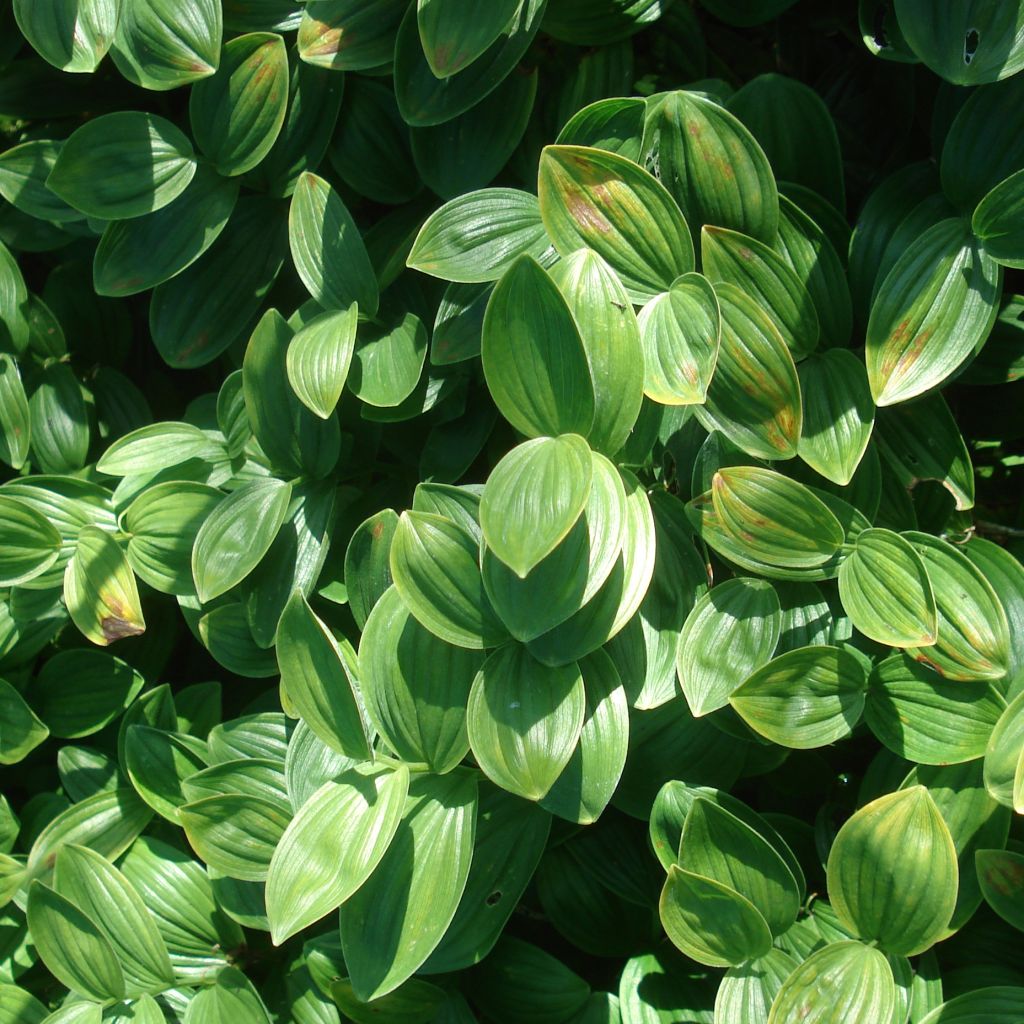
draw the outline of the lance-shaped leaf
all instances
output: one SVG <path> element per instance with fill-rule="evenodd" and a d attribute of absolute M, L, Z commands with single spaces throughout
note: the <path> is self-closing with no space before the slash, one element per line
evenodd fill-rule
<path fill-rule="evenodd" d="M 1002 805 L 1013 809 L 1018 813 L 1024 813 L 1024 729 L 1024 692 L 1010 702 L 992 731 L 985 751 L 984 768 L 984 783 L 989 794 Z"/>
<path fill-rule="evenodd" d="M 539 663 L 522 644 L 509 644 L 490 654 L 474 681 L 467 706 L 467 728 L 473 753 L 485 774 L 499 786 L 526 799 L 539 800 L 545 796 L 568 763 L 578 742 L 584 721 L 586 700 L 583 677 L 576 663 L 554 668 Z"/>
<path fill-rule="evenodd" d="M 307 323 L 296 333 L 289 344 L 287 354 L 287 375 L 292 388 L 304 406 L 324 420 L 332 415 L 344 388 L 355 347 L 358 307 L 354 302 L 346 310 L 325 312 Z"/>
<path fill-rule="evenodd" d="M 820 328 L 814 304 L 809 293 L 788 263 L 765 243 L 736 231 L 705 225 L 701 230 L 701 252 L 704 273 L 713 284 L 730 283 L 740 288 L 769 315 L 796 360 L 807 356 L 818 344 Z"/>
<path fill-rule="evenodd" d="M 224 498 L 211 513 L 198 531 L 192 555 L 192 568 L 199 600 L 205 602 L 225 593 L 248 576 L 268 551 L 286 517 L 291 496 L 291 484 L 272 478 L 258 478 L 247 483 Z"/>
<path fill-rule="evenodd" d="M 529 436 L 589 433 L 595 421 L 595 393 L 585 348 L 571 311 L 555 283 L 533 258 L 521 255 L 496 285 L 487 304 L 481 339 L 481 354 L 487 385 L 498 408 L 514 427 Z"/>
<path fill-rule="evenodd" d="M 403 764 L 394 769 L 357 765 L 324 784 L 303 805 L 282 836 L 270 864 L 267 882 L 267 909 L 273 942 L 277 945 L 345 902 L 369 877 L 386 852 L 399 826 L 409 787 L 409 769 Z"/>
<path fill-rule="evenodd" d="M 883 1022 L 896 1020 L 897 991 L 890 963 L 883 953 L 860 942 L 846 940 L 833 942 L 814 952 L 795 969 L 783 983 L 773 1001 L 767 1018 L 768 1024 L 786 1024 L 791 1021 L 800 1021 L 806 1024 L 831 1024 L 844 1020 L 858 1020 Z"/>
<path fill-rule="evenodd" d="M 666 405 L 703 404 L 717 363 L 721 334 L 721 313 L 717 296 L 707 279 L 695 273 L 681 275 L 668 290 L 655 297 L 644 306 L 638 317 L 643 355 L 644 377 L 644 393 L 653 401 Z"/>
<path fill-rule="evenodd" d="M 547 231 L 560 255 L 567 256 L 579 248 L 590 248 L 603 257 L 620 278 L 633 302 L 643 303 L 669 288 L 677 276 L 694 270 L 693 243 L 686 220 L 669 193 L 653 176 L 625 157 L 602 150 L 575 146 L 548 146 L 541 155 L 538 185 L 541 214 Z"/>
<path fill-rule="evenodd" d="M 981 241 L 985 252 L 1001 265 L 1018 268 L 1024 267 L 1024 233 L 1020 228 L 1021 219 L 1024 214 L 1024 171 L 1018 171 L 994 187 L 979 203 L 972 216 L 972 231 Z"/>
<path fill-rule="evenodd" d="M 798 369 L 803 406 L 802 427 L 797 449 L 800 458 L 827 479 L 842 486 L 849 484 L 863 457 L 872 434 L 875 410 L 863 362 L 846 349 L 831 349 L 803 360 Z"/>
<path fill-rule="evenodd" d="M 293 593 L 281 617 L 276 636 L 276 654 L 280 669 L 283 700 L 328 747 L 346 756 L 361 759 L 370 758 L 370 750 L 352 680 L 338 644 L 328 628 L 314 613 L 299 590 Z"/>
<path fill-rule="evenodd" d="M 715 1001 L 715 1017 L 719 1024 L 767 1024 L 769 1011 L 773 1001 L 785 981 L 797 966 L 797 962 L 788 954 L 777 948 L 771 950 L 764 956 L 750 963 L 730 968 L 720 982 Z"/>
<path fill-rule="evenodd" d="M 998 311 L 1001 269 L 981 248 L 960 219 L 949 219 L 934 225 L 909 246 L 883 281 L 872 304 L 866 337 L 866 359 L 872 394 L 878 406 L 894 405 L 920 395 L 943 382 L 985 341 Z"/>
<path fill-rule="evenodd" d="M 97 527 L 87 526 L 80 531 L 74 555 L 66 568 L 64 576 L 64 600 L 73 621 L 82 633 L 94 643 L 105 646 L 121 638 L 140 635 L 146 628 L 134 575 L 121 549 L 111 534 Z"/>
<path fill-rule="evenodd" d="M 392 59 L 398 26 L 408 5 L 402 0 L 306 0 L 298 30 L 297 42 L 300 57 L 306 63 L 327 69 L 355 71 L 379 67 Z"/>
<path fill-rule="evenodd" d="M 106 53 L 112 41 L 119 14 L 119 0 L 86 0 L 69 3 L 65 0 L 15 0 L 13 11 L 18 27 L 37 52 L 52 65 L 66 72 L 88 73 L 94 71 Z"/>
<path fill-rule="evenodd" d="M 390 561 L 391 574 L 398 592 L 413 615 L 433 633 L 449 643 L 472 649 L 481 649 L 502 643 L 508 636 L 486 597 L 478 562 L 479 544 L 463 529 L 440 515 L 407 511 L 402 514 L 391 546 Z"/>
<path fill-rule="evenodd" d="M 844 531 L 837 517 L 809 488 L 774 471 L 757 467 L 738 466 L 724 468 L 715 474 L 712 483 L 712 497 L 714 509 L 724 528 L 743 543 L 751 556 L 774 565 L 793 568 L 804 568 L 822 565 L 834 556 L 844 542 Z"/>
<path fill-rule="evenodd" d="M 194 459 L 217 460 L 222 449 L 199 428 L 190 423 L 169 421 L 143 426 L 124 435 L 114 442 L 99 459 L 96 467 L 99 472 L 114 476 L 126 476 L 156 472 Z"/>
<path fill-rule="evenodd" d="M 341 907 L 340 932 L 346 967 L 355 996 L 363 1003 L 391 992 L 417 970 L 439 943 L 454 916 L 466 885 L 473 853 L 478 796 L 476 775 L 459 770 L 443 776 L 421 775 L 411 781 L 403 819 L 387 852 L 367 882 Z"/>
<path fill-rule="evenodd" d="M 551 273 L 571 309 L 578 328 L 589 367 L 595 398 L 594 422 L 586 437 L 593 449 L 612 456 L 623 447 L 638 418 L 643 397 L 644 363 L 637 318 L 619 277 L 598 254 L 589 250 L 580 250 L 557 263 Z"/>
<path fill-rule="evenodd" d="M 216 0 L 200 0 L 186 9 L 173 0 L 121 0 L 117 30 L 111 52 L 114 63 L 126 79 L 147 89 L 165 91 L 214 74 L 219 62 L 223 21 L 221 4 Z"/>
<path fill-rule="evenodd" d="M 913 656 L 949 679 L 1002 679 L 1009 664 L 1009 628 L 1006 615 L 994 591 L 980 570 L 963 554 L 947 542 L 926 533 L 909 532 L 904 534 L 922 558 L 935 595 L 938 618 L 938 638 L 935 645 L 915 650 Z"/>
<path fill-rule="evenodd" d="M 587 443 L 574 433 L 557 437 L 540 437 L 517 446 L 497 464 L 485 485 L 480 504 L 480 520 L 484 538 L 490 550 L 522 579 L 563 540 L 580 517 L 590 495 L 593 473 L 593 459 Z"/>
<path fill-rule="evenodd" d="M 730 704 L 753 730 L 773 742 L 793 749 L 809 749 L 826 745 L 848 736 L 860 719 L 864 708 L 867 681 L 863 665 L 854 655 L 840 648 L 822 645 L 799 648 L 780 655 L 752 674 L 730 697 Z"/>
<path fill-rule="evenodd" d="M 21 469 L 28 455 L 31 436 L 30 411 L 26 394 L 17 363 L 9 353 L 1 353 L 0 358 L 0 459 L 14 469 Z"/>
<path fill-rule="evenodd" d="M 440 79 L 448 78 L 462 70 L 483 54 L 514 16 L 519 5 L 519 0 L 499 0 L 473 17 L 467 17 L 465 9 L 455 0 L 417 0 L 417 25 L 425 56 L 433 74 Z"/>
<path fill-rule="evenodd" d="M 771 319 L 752 299 L 734 285 L 722 284 L 715 289 L 721 308 L 721 341 L 713 376 L 703 405 L 694 408 L 698 418 L 707 430 L 718 429 L 747 454 L 766 459 L 787 459 L 796 455 L 802 420 L 800 383 L 793 357 Z"/>
<path fill-rule="evenodd" d="M 749 901 L 729 886 L 683 869 L 674 863 L 669 869 L 659 906 L 661 922 L 670 940 L 689 957 L 707 966 L 726 967 L 763 956 L 771 949 L 772 936 L 765 918 Z"/>
<path fill-rule="evenodd" d="M 126 994 L 130 997 L 146 992 L 157 992 L 173 985 L 173 972 L 166 945 L 142 899 L 123 875 L 103 856 L 83 846 L 65 845 L 57 857 L 54 878 L 54 889 L 93 921 L 110 944 L 123 970 Z"/>
<path fill-rule="evenodd" d="M 938 622 L 935 597 L 924 563 L 912 545 L 900 535 L 886 529 L 869 529 L 858 536 L 852 553 L 844 560 L 839 569 L 839 592 L 843 607 L 855 627 L 867 637 L 892 647 L 925 647 L 935 643 L 938 635 Z"/>
<path fill-rule="evenodd" d="M 43 720 L 39 719 L 18 691 L 7 680 L 0 679 L 0 719 L 5 724 L 0 739 L 0 764 L 6 765 L 15 764 L 22 760 L 34 749 L 47 738 L 50 732 Z"/>
<path fill-rule="evenodd" d="M 193 135 L 199 148 L 222 175 L 231 176 L 243 174 L 258 165 L 272 148 L 282 127 L 287 110 L 289 81 L 288 57 L 283 38 L 272 32 L 255 32 L 233 38 L 224 46 L 217 72 L 192 87 L 189 100 L 189 117 Z"/>
<path fill-rule="evenodd" d="M 345 553 L 344 564 L 344 578 L 350 608 L 358 626 L 362 629 L 372 608 L 391 584 L 390 551 L 399 520 L 393 509 L 383 509 L 359 525 L 353 533 Z M 414 510 L 442 513 L 442 509 L 419 506 L 414 502 Z"/>
<path fill-rule="evenodd" d="M 878 798 L 857 811 L 840 829 L 829 853 L 827 872 L 829 897 L 842 925 L 863 939 L 877 942 L 879 949 L 891 954 L 909 956 L 925 951 L 944 935 L 956 902 L 959 875 L 955 848 L 949 830 L 926 787 L 915 786 Z"/>
<path fill-rule="evenodd" d="M 289 215 L 289 241 L 296 270 L 312 297 L 327 309 L 347 309 L 352 302 L 357 302 L 360 310 L 371 316 L 377 312 L 379 296 L 377 279 L 358 228 L 340 195 L 327 181 L 309 172 L 301 175 L 292 197 Z"/>
<path fill-rule="evenodd" d="M 774 243 L 779 219 L 779 202 L 775 179 L 767 158 L 752 134 L 738 119 L 717 103 L 695 92 L 676 91 L 668 94 L 649 111 L 646 129 L 652 150 L 657 156 L 660 177 L 679 204 L 693 229 L 698 230 L 707 224 L 742 232 L 770 245 Z"/>
<path fill-rule="evenodd" d="M 975 856 L 975 862 L 982 892 L 986 901 L 998 915 L 1018 930 L 1024 930 L 1024 890 L 1019 883 L 1024 871 L 1024 854 L 1008 850 L 978 850 Z"/>
<path fill-rule="evenodd" d="M 366 622 L 359 645 L 360 685 L 368 716 L 389 748 L 407 764 L 424 766 L 440 775 L 456 767 L 469 750 L 465 720 L 468 695 L 482 659 L 479 653 L 444 642 L 419 623 L 410 613 L 397 590 L 391 586 L 377 602 Z"/>
<path fill-rule="evenodd" d="M 498 280 L 517 258 L 525 254 L 540 259 L 551 246 L 542 221 L 537 198 L 530 193 L 510 188 L 486 188 L 454 198 L 429 216 L 420 229 L 407 260 L 408 267 L 447 281 L 466 283 L 480 283 Z"/>
<path fill-rule="evenodd" d="M 196 160 L 189 139 L 174 125 L 162 117 L 135 111 L 122 111 L 95 118 L 76 130 L 65 142 L 46 185 L 72 206 L 89 216 L 103 220 L 132 218 L 158 210 L 172 201 L 186 189 L 196 171 Z"/>
<path fill-rule="evenodd" d="M 756 670 L 768 662 L 774 653 L 782 631 L 783 616 L 778 596 L 772 584 L 762 580 L 740 577 L 720 584 L 699 599 L 687 617 L 678 641 L 676 672 L 692 714 L 699 717 L 726 706 L 732 693 Z"/>
<path fill-rule="evenodd" d="M 968 686 L 944 679 L 929 669 L 914 663 L 909 657 L 894 655 L 881 662 L 872 671 L 864 719 L 877 738 L 895 754 L 919 764 L 942 765 L 962 763 L 984 756 L 991 734 L 1006 706 L 1005 701 L 992 684 L 984 683 Z"/>
<path fill-rule="evenodd" d="M 0 496 L 0 586 L 8 587 L 23 583 L 41 574 L 56 562 L 62 548 L 62 540 L 58 531 L 44 515 L 29 505 L 14 498 Z"/>
<path fill-rule="evenodd" d="M 973 508 L 975 497 L 974 469 L 965 441 L 944 397 L 937 392 L 908 405 L 897 405 L 878 413 L 876 439 L 880 452 L 903 486 L 910 489 L 922 480 L 938 480 L 952 495 L 959 511 Z"/>
<path fill-rule="evenodd" d="M 45 965 L 63 984 L 89 998 L 102 1002 L 125 998 L 125 977 L 113 948 L 98 926 L 69 900 L 36 880 L 30 887 L 27 905 L 27 917 L 33 943 Z"/>

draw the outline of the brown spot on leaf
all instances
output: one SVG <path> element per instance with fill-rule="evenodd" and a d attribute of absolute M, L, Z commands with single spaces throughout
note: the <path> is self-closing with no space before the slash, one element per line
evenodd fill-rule
<path fill-rule="evenodd" d="M 101 619 L 101 631 L 103 636 L 108 643 L 131 636 L 138 636 L 145 632 L 145 627 L 138 624 L 113 615 Z"/>

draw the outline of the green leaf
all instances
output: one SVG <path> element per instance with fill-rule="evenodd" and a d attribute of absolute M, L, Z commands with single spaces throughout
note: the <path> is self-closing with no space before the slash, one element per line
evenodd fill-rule
<path fill-rule="evenodd" d="M 944 382 L 985 341 L 998 311 L 1001 270 L 982 249 L 961 220 L 948 218 L 933 226 L 910 245 L 883 281 L 872 304 L 866 337 L 866 357 L 870 387 L 877 406 L 889 406 L 917 396 Z"/>
<path fill-rule="evenodd" d="M 586 351 L 571 310 L 552 279 L 530 256 L 521 256 L 512 264 L 495 287 L 488 302 L 482 329 L 481 354 L 487 385 L 500 411 L 516 429 L 529 436 L 572 434 L 588 435 L 595 421 L 595 393 Z"/>
<path fill-rule="evenodd" d="M 62 546 L 61 537 L 57 530 L 44 516 L 29 505 L 18 500 L 0 495 L 0 586 L 9 587 L 29 581 L 38 576 L 56 562 Z"/>
<path fill-rule="evenodd" d="M 924 563 L 912 545 L 900 535 L 884 529 L 869 529 L 858 536 L 851 554 L 845 558 L 839 569 L 839 592 L 843 607 L 856 629 L 871 639 L 891 647 L 925 647 L 935 644 L 939 632 L 935 596 Z"/>
<path fill-rule="evenodd" d="M 871 675 L 865 718 L 874 735 L 893 752 L 918 764 L 943 765 L 962 763 L 984 756 L 990 736 L 1006 706 L 1005 701 L 991 684 L 964 685 L 958 682 L 945 680 L 930 669 L 916 664 L 907 657 L 894 655 L 876 665 Z"/>
<path fill-rule="evenodd" d="M 6 983 L 0 983 L 0 1020 L 5 1024 L 40 1024 L 49 1014 L 48 1008 L 29 992 L 15 985 Z"/>
<path fill-rule="evenodd" d="M 405 313 L 398 319 L 381 326 L 374 325 L 357 341 L 347 381 L 348 389 L 365 403 L 378 408 L 393 408 L 398 406 L 413 394 L 420 380 L 429 342 L 427 331 L 421 320 L 412 313 Z"/>
<path fill-rule="evenodd" d="M 834 556 L 844 541 L 844 532 L 837 517 L 809 488 L 774 471 L 750 466 L 725 467 L 715 474 L 712 483 L 712 499 L 715 512 L 726 530 L 743 543 L 750 556 L 781 567 L 804 568 L 820 566 Z"/>
<path fill-rule="evenodd" d="M 0 157 L 0 195 L 19 210 L 33 217 L 57 223 L 80 221 L 84 216 L 61 199 L 46 186 L 45 182 L 59 155 L 63 142 L 45 139 L 33 139 L 7 149 Z"/>
<path fill-rule="evenodd" d="M 510 644 L 495 651 L 484 663 L 472 686 L 467 707 L 467 728 L 473 753 L 485 774 L 499 786 L 526 799 L 539 800 L 546 795 L 567 765 L 579 740 L 584 721 L 586 701 L 583 676 L 575 663 L 553 668 L 538 662 L 523 645 Z"/>
<path fill-rule="evenodd" d="M 123 998 L 125 994 L 125 977 L 111 944 L 97 925 L 71 902 L 50 888 L 37 881 L 30 886 L 27 905 L 27 918 L 34 945 L 46 966 L 63 984 L 87 997 L 101 1002 Z"/>
<path fill-rule="evenodd" d="M 394 770 L 358 765 L 322 785 L 301 808 L 284 833 L 270 863 L 267 884 L 267 912 L 276 946 L 344 903 L 368 879 L 385 854 L 399 827 L 409 787 L 409 770 L 402 764 Z"/>
<path fill-rule="evenodd" d="M 192 86 L 189 99 L 189 116 L 192 133 L 200 150 L 221 174 L 231 176 L 243 174 L 257 166 L 270 152 L 282 128 L 288 107 L 289 74 L 287 50 L 281 36 L 268 32 L 255 32 L 233 38 L 225 44 L 216 73 Z"/>
<path fill-rule="evenodd" d="M 338 978 L 330 983 L 330 995 L 333 1000 L 355 1024 L 422 1024 L 435 1019 L 435 1013 L 445 1000 L 445 991 L 437 986 L 418 978 L 410 978 L 388 994 L 364 1002 L 355 995 L 351 981 L 346 978 Z"/>
<path fill-rule="evenodd" d="M 711 99 L 694 92 L 676 91 L 667 94 L 649 108 L 646 130 L 649 140 L 645 145 L 657 159 L 660 178 L 678 203 L 694 231 L 708 224 L 745 233 L 769 245 L 774 243 L 779 219 L 779 204 L 775 179 L 767 158 L 754 137 L 737 118 Z"/>
<path fill-rule="evenodd" d="M 421 966 L 440 941 L 455 914 L 467 882 L 473 850 L 477 804 L 477 783 L 474 774 L 455 771 L 444 776 L 420 775 L 411 781 L 403 819 L 387 852 L 365 884 L 342 906 L 340 918 L 341 940 L 351 985 L 357 998 L 365 1002 L 391 992 Z"/>
<path fill-rule="evenodd" d="M 208 766 L 208 753 L 202 740 L 182 734 L 153 728 L 143 725 L 132 725 L 126 730 L 122 763 L 136 791 L 146 804 L 167 820 L 179 825 L 177 809 L 188 801 L 182 787 L 183 781 Z"/>
<path fill-rule="evenodd" d="M 934 592 L 938 617 L 938 639 L 935 646 L 915 649 L 913 657 L 950 679 L 1000 679 L 1005 675 L 1009 662 L 1009 629 L 1006 615 L 994 591 L 979 569 L 961 552 L 940 538 L 917 532 L 908 532 L 903 535 L 912 544 L 923 561 Z"/>
<path fill-rule="evenodd" d="M 721 308 L 721 338 L 717 361 L 704 404 L 695 408 L 695 414 L 707 430 L 718 429 L 747 454 L 766 459 L 786 459 L 796 456 L 802 423 L 801 392 L 796 366 L 784 340 L 767 314 L 743 292 L 733 285 L 722 284 L 715 289 Z"/>
<path fill-rule="evenodd" d="M 839 830 L 829 854 L 827 869 L 829 897 L 842 925 L 866 940 L 874 940 L 885 953 L 908 956 L 924 952 L 943 936 L 956 902 L 958 879 L 956 853 L 950 833 L 928 791 L 920 785 L 878 798 L 857 811 Z"/>
<path fill-rule="evenodd" d="M 540 437 L 519 445 L 503 458 L 491 473 L 481 498 L 480 519 L 484 538 L 490 550 L 522 579 L 563 541 L 582 514 L 591 491 L 593 462 L 589 447 L 581 437 L 571 433 L 558 437 Z"/>
<path fill-rule="evenodd" d="M 360 524 L 353 533 L 345 553 L 344 576 L 350 608 L 358 626 L 362 629 L 373 607 L 391 584 L 390 551 L 399 521 L 398 515 L 391 509 L 383 509 Z M 441 513 L 441 509 L 423 507 L 414 501 L 414 510 Z"/>
<path fill-rule="evenodd" d="M 420 228 L 407 261 L 409 267 L 443 280 L 465 283 L 497 281 L 524 254 L 539 260 L 551 245 L 542 221 L 537 198 L 530 193 L 510 188 L 487 188 L 452 199 L 430 215 Z"/>
<path fill-rule="evenodd" d="M 76 130 L 65 142 L 46 184 L 70 205 L 90 217 L 115 220 L 137 217 L 161 209 L 185 191 L 196 171 L 196 159 L 190 142 L 178 128 L 164 118 L 136 111 L 122 111 L 95 118 Z"/>
<path fill-rule="evenodd" d="M 679 637 L 676 664 L 677 675 L 691 712 L 697 718 L 726 706 L 735 690 L 755 671 L 767 663 L 774 653 L 782 632 L 783 617 L 778 595 L 770 583 L 740 576 L 716 586 L 699 599 L 687 617 Z"/>
<path fill-rule="evenodd" d="M 1024 694 L 1018 694 L 1009 704 L 992 731 L 985 751 L 984 770 L 984 783 L 989 794 L 1002 805 L 1012 808 L 1019 813 L 1024 805 Z"/>
<path fill-rule="evenodd" d="M 1024 1006 L 1024 995 L 1018 986 L 999 985 L 979 988 L 962 994 L 942 1003 L 922 1018 L 920 1024 L 980 1024 L 978 1014 L 985 1015 L 981 1018 L 987 1024 L 1014 1024 Z"/>
<path fill-rule="evenodd" d="M 63 0 L 15 0 L 13 11 L 18 27 L 37 52 L 52 65 L 66 72 L 94 72 L 111 44 L 119 14 L 119 0 L 90 0 L 68 3 Z"/>
<path fill-rule="evenodd" d="M 276 641 L 277 658 L 280 669 L 283 701 L 297 713 L 320 739 L 332 749 L 346 756 L 365 759 L 371 755 L 353 683 L 340 648 L 327 626 L 314 613 L 299 590 L 289 600 L 279 623 Z"/>
<path fill-rule="evenodd" d="M 986 901 L 998 915 L 1018 930 L 1024 931 L 1024 898 L 1020 882 L 1024 869 L 1024 854 L 1006 850 L 979 850 L 975 855 L 975 862 L 982 892 Z"/>
<path fill-rule="evenodd" d="M 213 983 L 205 985 L 193 997 L 186 1012 L 186 1024 L 223 1024 L 229 1020 L 240 1024 L 270 1024 L 271 1018 L 253 984 L 236 966 L 226 966 L 218 972 Z"/>
<path fill-rule="evenodd" d="M 479 58 L 495 40 L 516 13 L 520 0 L 499 0 L 475 17 L 467 18 L 465 9 L 452 0 L 417 0 L 417 25 L 425 56 L 433 74 L 440 79 L 448 78 L 462 70 Z"/>
<path fill-rule="evenodd" d="M 864 364 L 846 349 L 832 349 L 805 359 L 798 368 L 803 405 L 802 427 L 797 449 L 800 458 L 827 479 L 842 486 L 849 484 L 862 460 L 872 435 L 875 411 Z"/>
<path fill-rule="evenodd" d="M 771 949 L 772 937 L 765 919 L 751 903 L 729 886 L 683 869 L 674 863 L 669 869 L 659 906 L 661 922 L 671 941 L 689 957 L 706 966 L 726 967 L 763 956 Z M 704 922 L 714 922 L 712 931 L 704 927 Z"/>
<path fill-rule="evenodd" d="M 1024 172 L 1018 171 L 1002 181 L 984 196 L 975 209 L 972 216 L 972 231 L 981 242 L 985 253 L 1004 266 L 1019 268 L 1024 266 L 1024 239 L 1021 235 L 1020 221 L 1024 207 Z"/>
<path fill-rule="evenodd" d="M 896 1021 L 897 992 L 890 963 L 880 951 L 855 941 L 837 941 L 817 950 L 795 969 L 783 983 L 771 1006 L 767 1024 L 782 1024 L 799 1020 L 808 1024 L 836 1024 L 843 1020 L 869 1020 L 883 1022 Z"/>
<path fill-rule="evenodd" d="M 355 346 L 358 307 L 354 302 L 347 310 L 323 313 L 304 325 L 292 338 L 287 351 L 287 375 L 293 390 L 305 407 L 323 419 L 331 417 L 341 396 L 348 374 Z"/>
<path fill-rule="evenodd" d="M 9 765 L 19 763 L 34 749 L 48 737 L 49 730 L 44 722 L 36 715 L 17 690 L 4 679 L 0 679 L 0 719 L 4 724 L 0 737 L 0 764 Z"/>
<path fill-rule="evenodd" d="M 684 274 L 674 282 L 669 290 L 656 296 L 644 306 L 638 316 L 644 365 L 644 393 L 653 401 L 667 405 L 703 404 L 717 363 L 721 336 L 721 313 L 717 296 L 709 281 L 700 274 Z"/>
<path fill-rule="evenodd" d="M 347 309 L 352 302 L 357 302 L 360 310 L 371 317 L 378 309 L 378 284 L 359 230 L 340 195 L 327 181 L 308 171 L 301 175 L 292 198 L 289 214 L 289 241 L 296 270 L 310 294 L 326 309 Z"/>
<path fill-rule="evenodd" d="M 560 255 L 566 256 L 580 248 L 590 248 L 600 255 L 619 276 L 633 302 L 643 303 L 669 288 L 677 277 L 694 269 L 693 245 L 686 219 L 664 187 L 641 167 L 622 156 L 597 149 L 574 146 L 548 146 L 542 152 L 538 182 L 540 207 L 544 224 Z"/>
<path fill-rule="evenodd" d="M 121 0 L 117 30 L 111 52 L 112 59 L 123 76 L 131 82 L 146 89 L 165 91 L 210 76 L 217 68 L 221 50 L 222 18 L 221 3 L 216 0 L 198 0 L 186 9 L 174 0 Z"/>
<path fill-rule="evenodd" d="M 13 469 L 21 469 L 28 455 L 31 435 L 30 412 L 28 402 L 17 363 L 9 353 L 0 353 L 0 459 Z"/>
<path fill-rule="evenodd" d="M 192 556 L 192 568 L 199 600 L 206 602 L 225 593 L 248 576 L 266 554 L 286 517 L 292 491 L 290 484 L 271 478 L 261 478 L 250 481 L 223 499 L 206 519 L 197 534 Z"/>
<path fill-rule="evenodd" d="M 39 376 L 39 383 L 29 400 L 31 452 L 33 462 L 43 473 L 62 474 L 82 469 L 86 461 L 90 444 L 90 430 L 88 413 L 81 384 L 69 366 L 64 363 L 53 363 L 45 368 Z"/>
<path fill-rule="evenodd" d="M 153 473 L 195 459 L 216 460 L 219 456 L 221 447 L 199 428 L 190 423 L 167 421 L 140 427 L 117 439 L 98 460 L 96 467 L 99 472 L 113 476 L 128 476 Z"/>
<path fill-rule="evenodd" d="M 744 965 L 730 968 L 720 982 L 715 1002 L 715 1014 L 718 1024 L 767 1024 L 769 1011 L 773 1001 L 783 984 L 797 966 L 797 961 L 780 949 L 772 949 L 763 957 Z"/>
<path fill-rule="evenodd" d="M 81 632 L 94 643 L 105 646 L 119 639 L 141 635 L 146 628 L 134 575 L 121 549 L 110 533 L 92 525 L 81 529 L 74 555 L 64 573 L 64 600 L 72 620 Z"/>
<path fill-rule="evenodd" d="M 564 125 L 558 135 L 556 142 L 561 145 L 585 146 L 614 152 L 639 163 L 645 108 L 645 102 L 638 97 L 601 99 L 578 110 Z"/>
<path fill-rule="evenodd" d="M 404 0 L 307 0 L 303 10 L 297 41 L 300 58 L 309 64 L 327 69 L 355 71 L 376 68 L 392 60 L 398 26 L 408 6 Z"/>

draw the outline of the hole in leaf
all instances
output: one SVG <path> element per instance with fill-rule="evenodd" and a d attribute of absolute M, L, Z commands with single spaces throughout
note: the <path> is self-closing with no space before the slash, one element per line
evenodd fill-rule
<path fill-rule="evenodd" d="M 964 47 L 964 60 L 965 64 L 970 65 L 976 53 L 980 40 L 979 32 L 975 29 L 971 29 L 966 33 Z"/>
<path fill-rule="evenodd" d="M 486 905 L 492 907 L 499 903 L 502 898 L 502 892 L 498 891 L 494 891 L 487 896 L 485 901 Z"/>

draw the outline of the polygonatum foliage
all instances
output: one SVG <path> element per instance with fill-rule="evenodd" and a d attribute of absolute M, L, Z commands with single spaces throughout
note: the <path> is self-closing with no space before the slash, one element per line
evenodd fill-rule
<path fill-rule="evenodd" d="M 1020 1024 L 1024 1011 L 1024 240 L 1024 3 L 1003 0 L 0 0 L 0 1024 Z"/>

